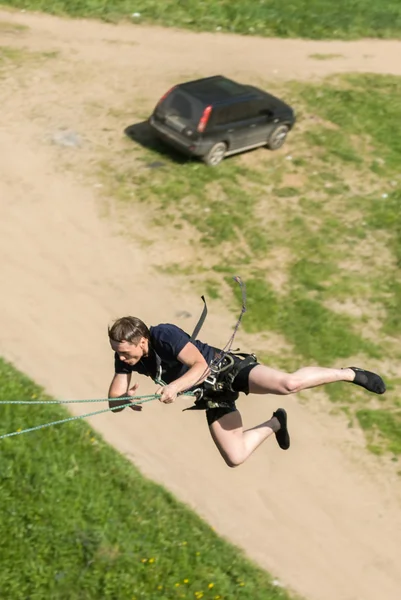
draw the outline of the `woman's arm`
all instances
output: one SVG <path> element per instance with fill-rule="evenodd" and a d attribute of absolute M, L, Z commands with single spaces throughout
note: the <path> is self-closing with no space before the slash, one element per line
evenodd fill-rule
<path fill-rule="evenodd" d="M 127 404 L 130 404 L 129 400 L 117 400 L 121 397 L 133 396 L 139 384 L 135 383 L 131 388 L 129 387 L 131 379 L 131 373 L 115 373 L 109 388 L 108 396 L 109 400 L 109 408 L 115 408 L 112 412 L 119 412 L 123 410 Z M 130 408 L 137 411 L 142 410 L 142 406 L 136 405 L 130 405 Z"/>
<path fill-rule="evenodd" d="M 166 403 L 170 403 L 174 401 L 179 393 L 184 391 L 203 381 L 209 373 L 208 365 L 205 359 L 196 346 L 189 341 L 180 352 L 177 357 L 180 362 L 189 367 L 188 371 L 179 378 L 167 385 L 158 389 L 156 393 L 161 394 L 160 401 Z"/>
<path fill-rule="evenodd" d="M 115 373 L 110 385 L 108 393 L 108 398 L 116 398 L 120 396 L 126 396 L 128 391 L 131 378 L 131 373 Z"/>

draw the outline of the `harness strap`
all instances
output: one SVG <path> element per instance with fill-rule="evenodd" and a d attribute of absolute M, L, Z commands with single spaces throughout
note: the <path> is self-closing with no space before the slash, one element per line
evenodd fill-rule
<path fill-rule="evenodd" d="M 230 390 L 232 390 L 232 385 L 235 379 L 242 369 L 246 368 L 250 364 L 257 362 L 257 357 L 253 354 L 245 355 L 245 357 L 241 361 L 241 362 L 233 366 L 233 368 L 227 372 L 227 373 L 224 377 L 228 385 Z M 236 356 L 244 356 L 242 353 L 237 353 Z"/>
<path fill-rule="evenodd" d="M 208 312 L 206 301 L 204 296 L 202 294 L 201 299 L 203 300 L 204 304 L 203 310 L 197 324 L 194 329 L 192 334 L 189 341 L 193 342 L 197 337 L 201 328 L 202 327 Z"/>
<path fill-rule="evenodd" d="M 194 405 L 190 407 L 183 409 L 183 412 L 187 410 L 202 410 L 218 408 L 224 407 L 231 408 L 234 404 L 223 401 L 216 401 L 209 398 L 200 398 L 199 400 L 195 401 Z"/>

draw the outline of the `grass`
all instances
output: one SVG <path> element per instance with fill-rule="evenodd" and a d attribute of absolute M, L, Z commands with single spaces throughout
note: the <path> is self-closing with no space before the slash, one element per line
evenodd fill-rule
<path fill-rule="evenodd" d="M 18 48 L 14 48 L 5 46 L 0 46 L 0 65 L 3 65 L 9 62 L 15 65 L 29 58 L 29 53 L 25 51 Z"/>
<path fill-rule="evenodd" d="M 5 34 L 11 33 L 12 34 L 16 34 L 25 32 L 29 30 L 29 27 L 23 25 L 17 24 L 12 23 L 7 21 L 0 21 L 0 33 Z"/>
<path fill-rule="evenodd" d="M 163 2 L 155 0 L 83 0 L 9 0 L 3 4 L 23 9 L 44 11 L 59 15 L 69 15 L 75 17 L 99 18 L 114 22 L 124 19 L 129 19 L 135 23 L 156 23 L 162 25 L 208 31 L 224 31 L 250 35 L 306 38 L 315 39 L 353 39 L 369 37 L 390 38 L 401 38 L 401 6 L 398 0 L 384 0 L 380 2 L 372 2 L 368 0 L 340 0 L 334 3 L 329 0 L 294 0 L 290 3 L 284 3 L 280 0 L 254 0 L 250 2 L 243 0 L 204 0 L 200 2 L 196 0 L 163 0 Z"/>
<path fill-rule="evenodd" d="M 56 58 L 59 54 L 56 52 L 33 52 L 23 49 L 0 45 L 0 75 L 10 67 L 15 68 L 21 67 L 26 65 L 38 67 L 43 60 Z M 0 32 L 1 34 L 1 27 Z"/>
<path fill-rule="evenodd" d="M 332 363 L 334 351 L 336 358 L 344 358 L 361 353 L 371 358 L 380 358 L 381 350 L 379 346 L 364 339 L 354 331 L 353 319 L 346 315 L 336 314 L 322 306 L 320 302 L 302 295 L 293 295 L 279 299 L 269 286 L 261 279 L 249 279 L 247 283 L 249 317 L 243 323 L 249 333 L 272 330 L 283 334 L 288 341 L 292 343 L 295 352 L 309 362 L 328 364 Z"/>
<path fill-rule="evenodd" d="M 311 58 L 317 60 L 329 60 L 339 58 L 344 58 L 344 56 L 340 54 L 332 53 L 315 53 L 308 56 Z"/>
<path fill-rule="evenodd" d="M 356 412 L 359 424 L 366 433 L 368 439 L 369 449 L 376 454 L 382 454 L 385 452 L 391 452 L 395 455 L 401 455 L 401 438 L 400 434 L 401 424 L 401 410 L 390 412 L 380 409 L 373 410 L 369 409 L 361 409 Z"/>
<path fill-rule="evenodd" d="M 211 528 L 164 489 L 143 477 L 134 466 L 113 450 L 84 422 L 80 421 L 1 440 L 0 495 L 2 514 L 0 525 L 0 548 L 2 559 L 0 574 L 1 597 L 10 600 L 51 598 L 55 600 L 145 600 L 195 599 L 288 600 L 287 592 L 273 585 L 270 576 L 248 561 L 238 549 L 218 537 Z M 67 412 L 59 406 L 7 406 L 0 406 L 1 434 L 65 417 Z M 9 364 L 0 359 L 0 400 L 49 399 L 40 388 Z"/>
<path fill-rule="evenodd" d="M 332 77 L 319 84 L 293 82 L 273 90 L 297 108 L 298 122 L 283 151 L 276 153 L 261 150 L 225 160 L 216 170 L 195 161 L 188 161 L 159 145 L 144 149 L 127 141 L 123 148 L 101 166 L 100 174 L 109 193 L 129 206 L 140 202 L 157 227 L 176 229 L 176 244 L 180 243 L 183 227 L 193 230 L 192 263 L 181 262 L 181 272 L 191 270 L 192 280 L 202 281 L 211 299 L 217 295 L 228 303 L 233 294 L 236 301 L 231 305 L 237 313 L 241 295 L 230 277 L 239 273 L 247 284 L 248 310 L 243 319 L 243 328 L 251 334 L 273 331 L 285 337 L 298 361 L 341 366 L 349 361 L 371 365 L 377 369 L 400 360 L 401 315 L 401 287 L 399 280 L 401 261 L 401 179 L 399 173 L 401 146 L 393 128 L 401 119 L 401 78 L 385 76 L 349 75 Z M 350 386 L 342 396 L 343 407 L 350 406 L 354 412 L 368 401 L 366 394 Z M 147 166 L 157 159 L 164 165 L 150 173 Z M 387 395 L 384 410 L 392 410 L 394 399 Z M 196 272 L 195 266 L 206 262 L 208 269 Z M 330 398 L 336 393 L 327 390 Z"/>

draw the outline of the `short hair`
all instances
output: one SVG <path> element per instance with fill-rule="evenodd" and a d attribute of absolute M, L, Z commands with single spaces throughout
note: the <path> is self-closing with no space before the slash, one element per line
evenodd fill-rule
<path fill-rule="evenodd" d="M 119 343 L 124 341 L 135 344 L 138 344 L 142 337 L 150 340 L 150 331 L 143 321 L 135 317 L 129 316 L 117 319 L 112 325 L 108 327 L 108 333 L 110 340 Z"/>

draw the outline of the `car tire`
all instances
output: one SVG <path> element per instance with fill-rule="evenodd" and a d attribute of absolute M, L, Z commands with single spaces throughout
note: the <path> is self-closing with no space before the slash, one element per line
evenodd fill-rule
<path fill-rule="evenodd" d="M 221 163 L 225 156 L 227 149 L 227 144 L 224 142 L 219 142 L 214 144 L 207 154 L 203 157 L 203 161 L 209 166 L 216 166 Z"/>
<path fill-rule="evenodd" d="M 267 143 L 267 147 L 272 150 L 277 150 L 282 147 L 286 139 L 289 129 L 288 125 L 282 124 L 276 127 L 271 133 L 268 139 Z"/>

